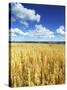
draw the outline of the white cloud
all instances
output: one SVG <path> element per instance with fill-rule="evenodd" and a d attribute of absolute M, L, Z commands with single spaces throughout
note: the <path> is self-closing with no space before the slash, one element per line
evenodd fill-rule
<path fill-rule="evenodd" d="M 12 6 L 11 11 L 11 13 L 18 19 L 25 22 L 30 21 L 35 21 L 39 22 L 40 20 L 40 15 L 35 13 L 37 12 L 36 11 L 32 9 L 25 8 L 24 6 L 19 3 L 11 3 L 11 8 Z"/>
<path fill-rule="evenodd" d="M 17 28 L 11 28 L 10 33 L 9 31 L 11 37 L 12 36 L 18 36 L 16 35 L 20 36 L 19 35 L 23 36 L 27 34 L 25 33 L 19 29 Z"/>
<path fill-rule="evenodd" d="M 21 21 L 19 22 L 27 27 L 30 25 L 26 22 Z"/>
<path fill-rule="evenodd" d="M 65 34 L 64 27 L 65 26 L 61 26 L 55 31 L 59 34 L 64 35 Z"/>
<path fill-rule="evenodd" d="M 17 28 L 11 29 L 10 32 L 11 30 L 11 34 L 9 35 L 14 35 L 12 34 L 17 35 L 19 36 L 19 35 L 23 36 L 34 37 L 40 37 L 41 38 L 46 37 L 50 38 L 54 37 L 54 32 L 51 31 L 45 27 L 44 27 L 41 25 L 35 25 L 35 29 L 33 30 L 28 30 L 27 32 L 23 32 L 23 31 Z"/>
<path fill-rule="evenodd" d="M 15 31 L 11 28 L 11 30 L 9 30 L 9 36 L 15 37 L 17 35 L 13 32 Z"/>
<path fill-rule="evenodd" d="M 35 27 L 36 29 L 35 30 L 37 35 L 41 36 L 42 37 L 51 37 L 49 38 L 54 37 L 54 32 L 51 31 L 45 27 L 44 27 L 41 25 L 36 25 Z"/>
<path fill-rule="evenodd" d="M 18 36 L 14 33 L 12 32 L 11 32 L 9 36 L 14 37 Z"/>

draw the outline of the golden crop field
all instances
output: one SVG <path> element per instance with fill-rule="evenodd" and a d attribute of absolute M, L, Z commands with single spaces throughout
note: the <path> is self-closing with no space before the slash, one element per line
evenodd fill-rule
<path fill-rule="evenodd" d="M 49 85 L 61 84 L 65 83 L 65 57 L 64 44 L 52 44 L 36 43 L 11 43 L 10 49 L 9 64 L 9 85 L 12 87 L 28 86 L 34 86 Z"/>

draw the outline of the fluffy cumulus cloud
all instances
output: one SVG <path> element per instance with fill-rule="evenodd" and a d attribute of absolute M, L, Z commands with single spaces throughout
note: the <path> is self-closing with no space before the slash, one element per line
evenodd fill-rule
<path fill-rule="evenodd" d="M 23 22 L 23 24 L 27 25 L 27 22 L 30 21 L 34 21 L 39 22 L 40 20 L 40 15 L 36 13 L 34 9 L 30 9 L 26 8 L 22 5 L 19 3 L 11 3 L 11 13 L 13 17 L 13 18 L 18 19 L 22 22 Z"/>
<path fill-rule="evenodd" d="M 44 26 L 40 24 L 41 25 L 35 25 L 35 28 L 32 30 L 30 30 L 30 29 L 25 32 L 22 30 L 18 28 L 11 28 L 9 36 L 10 35 L 12 37 L 17 37 L 15 36 L 20 37 L 18 36 L 24 37 L 28 37 L 33 38 L 31 37 L 36 38 L 55 38 L 58 34 L 59 36 L 62 35 L 62 37 L 65 33 L 64 28 L 64 26 L 59 26 L 59 28 L 55 30 L 56 32 L 54 32 L 49 29 L 48 29 Z M 56 35 L 54 34 L 56 33 Z"/>
<path fill-rule="evenodd" d="M 55 31 L 59 34 L 64 35 L 65 34 L 64 27 L 65 26 L 61 26 Z"/>
<path fill-rule="evenodd" d="M 54 37 L 54 32 L 53 32 L 45 27 L 41 25 L 36 25 L 35 27 L 36 29 L 35 30 L 37 34 L 38 35 L 42 37 Z"/>
<path fill-rule="evenodd" d="M 13 36 L 21 35 L 22 36 L 35 37 L 41 37 L 39 38 L 47 37 L 51 38 L 54 37 L 54 32 L 51 31 L 45 27 L 44 27 L 41 25 L 35 25 L 35 29 L 33 30 L 28 30 L 27 32 L 23 32 L 23 31 L 17 28 L 11 29 L 10 31 L 10 35 Z"/>

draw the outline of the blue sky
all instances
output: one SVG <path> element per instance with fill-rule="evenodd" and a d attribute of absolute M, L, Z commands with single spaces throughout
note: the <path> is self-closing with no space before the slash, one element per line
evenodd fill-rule
<path fill-rule="evenodd" d="M 15 3 L 14 3 L 10 3 L 12 4 L 9 4 L 9 34 L 11 38 L 11 41 L 64 41 L 65 39 L 65 7 L 63 6 L 46 5 L 32 4 Z"/>

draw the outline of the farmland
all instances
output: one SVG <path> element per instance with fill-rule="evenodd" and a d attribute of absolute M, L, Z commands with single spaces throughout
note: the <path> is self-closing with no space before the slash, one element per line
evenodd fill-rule
<path fill-rule="evenodd" d="M 37 86 L 48 85 L 63 84 L 65 81 L 65 54 L 64 44 L 55 44 L 39 43 L 11 43 L 10 48 L 9 64 L 9 86 L 14 87 L 29 86 Z"/>

